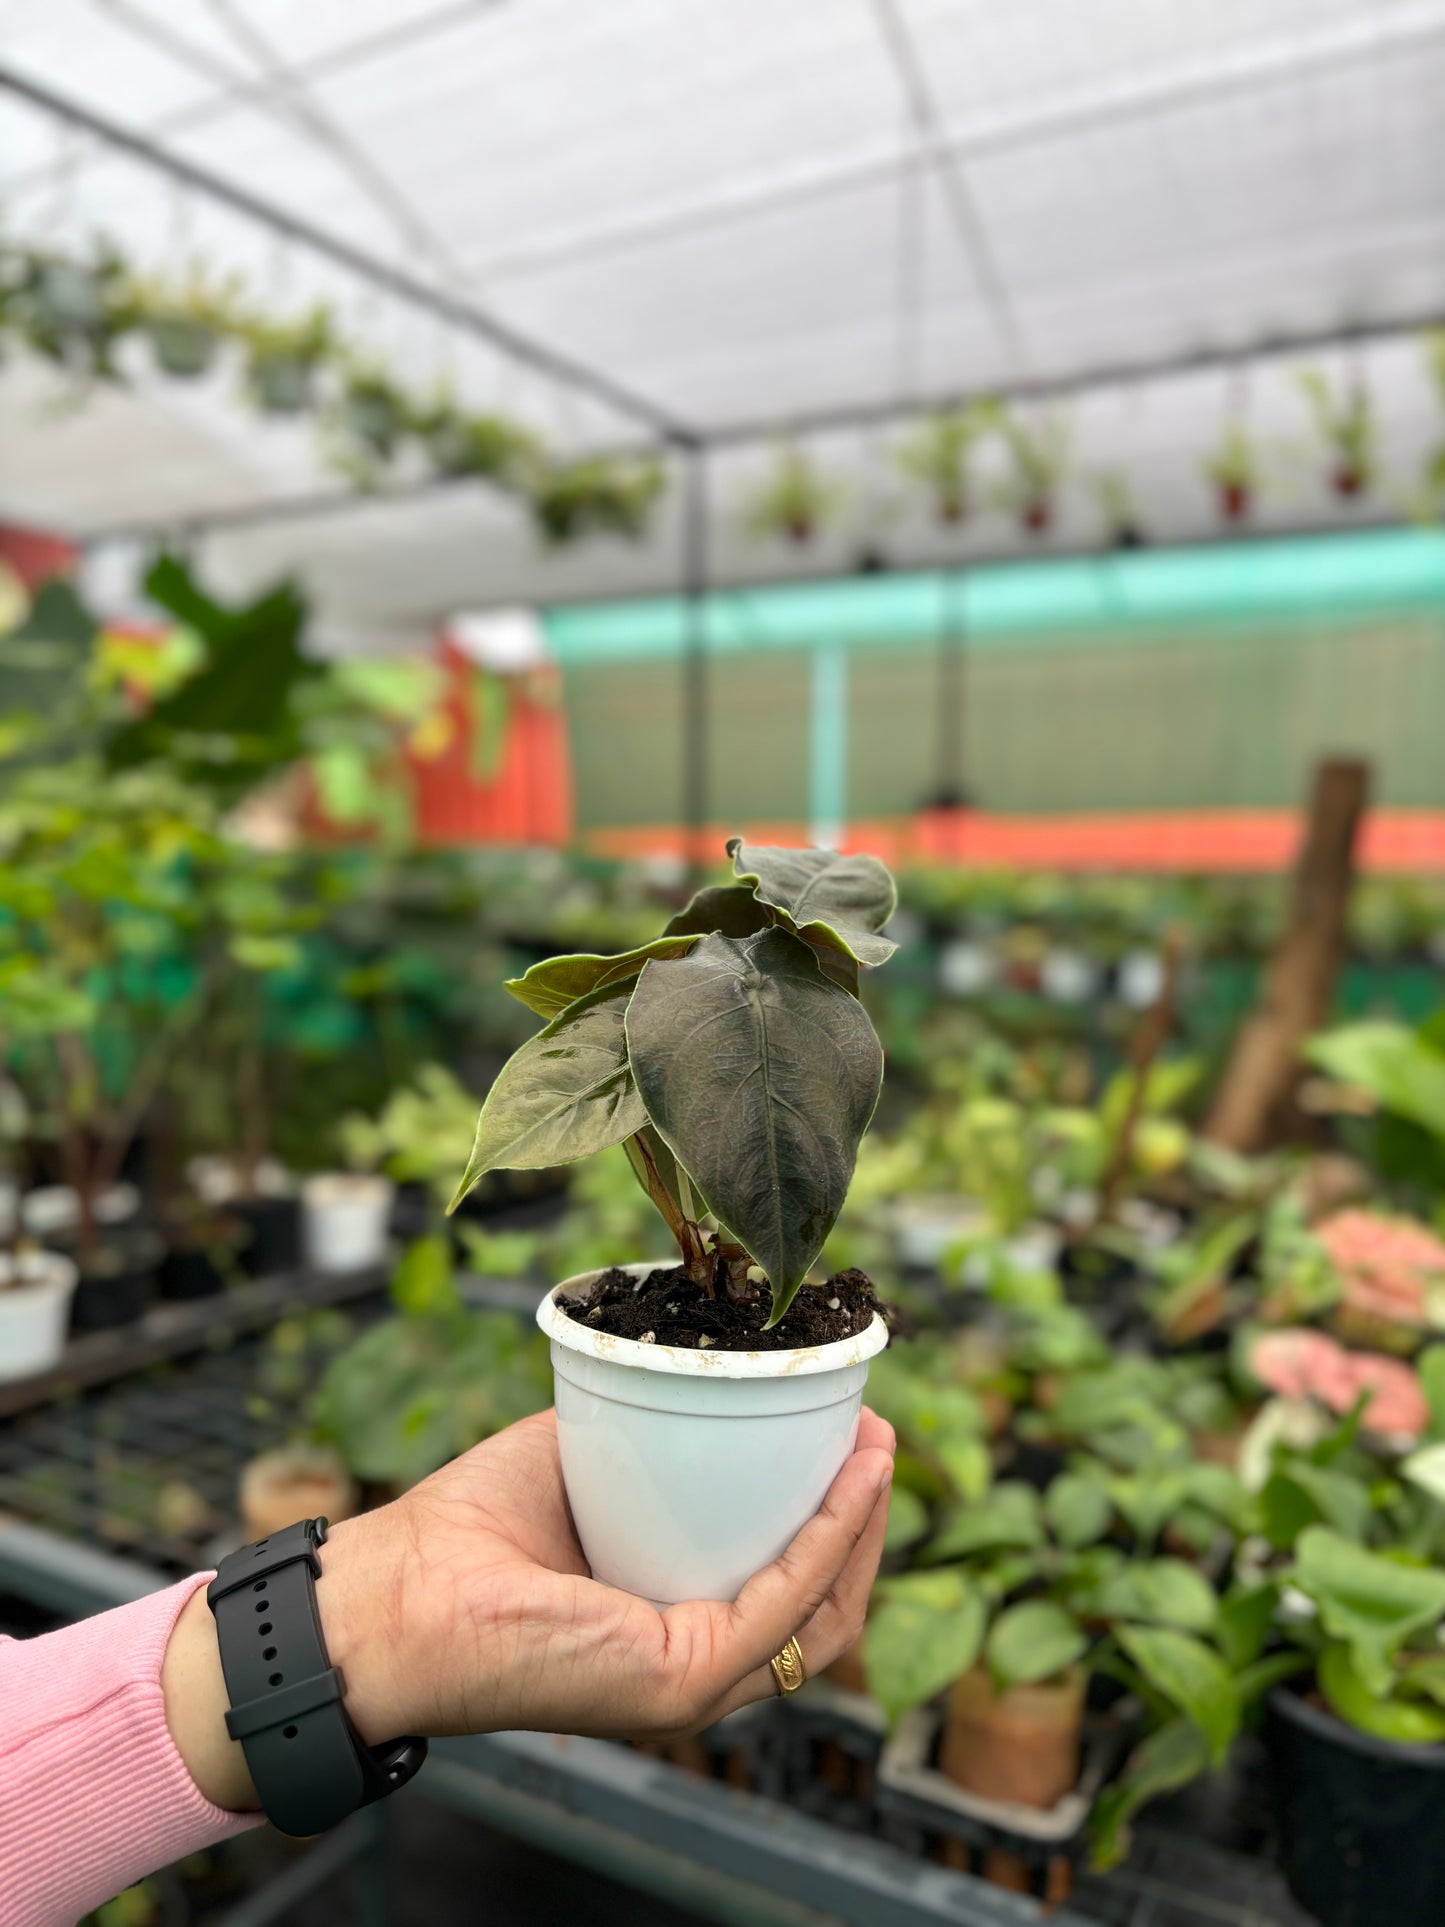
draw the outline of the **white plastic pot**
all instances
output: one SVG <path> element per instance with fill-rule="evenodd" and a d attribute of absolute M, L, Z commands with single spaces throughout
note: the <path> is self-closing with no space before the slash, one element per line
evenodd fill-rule
<path fill-rule="evenodd" d="M 39 1238 L 62 1236 L 77 1229 L 80 1221 L 80 1198 L 74 1187 L 61 1184 L 33 1188 L 22 1197 L 20 1209 L 23 1228 L 29 1235 Z M 138 1214 L 141 1195 L 135 1185 L 122 1181 L 109 1187 L 93 1200 L 93 1215 L 97 1225 L 111 1227 L 127 1223 Z"/>
<path fill-rule="evenodd" d="M 855 1443 L 868 1362 L 888 1341 L 880 1316 L 859 1336 L 811 1349 L 744 1352 L 644 1344 L 598 1332 L 570 1318 L 557 1301 L 580 1297 L 601 1273 L 591 1272 L 563 1282 L 541 1302 L 536 1320 L 551 1342 L 561 1466 L 579 1539 L 595 1577 L 661 1605 L 692 1599 L 733 1600 L 750 1575 L 776 1558 L 817 1508 Z M 625 1267 L 640 1282 L 660 1266 L 646 1262 Z"/>
<path fill-rule="evenodd" d="M 0 1382 L 19 1380 L 52 1369 L 61 1359 L 68 1328 L 71 1302 L 79 1276 L 74 1262 L 60 1253 L 38 1250 L 15 1255 L 0 1254 Z"/>
<path fill-rule="evenodd" d="M 394 1188 L 390 1180 L 380 1176 L 337 1173 L 308 1178 L 302 1185 L 303 1240 L 307 1264 L 324 1272 L 349 1272 L 377 1265 L 385 1258 Z"/>
<path fill-rule="evenodd" d="M 912 1268 L 937 1270 L 947 1252 L 962 1241 L 983 1237 L 988 1229 L 988 1217 L 982 1206 L 972 1199 L 916 1193 L 898 1198 L 893 1211 L 897 1253 L 901 1262 Z"/>

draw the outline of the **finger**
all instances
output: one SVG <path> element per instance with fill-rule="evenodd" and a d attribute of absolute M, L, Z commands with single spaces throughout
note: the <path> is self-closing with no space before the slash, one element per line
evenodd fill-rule
<path fill-rule="evenodd" d="M 861 1634 L 867 1605 L 881 1559 L 888 1520 L 890 1492 L 886 1489 L 879 1497 L 867 1525 L 836 1584 L 813 1618 L 796 1635 L 809 1678 L 820 1675 L 855 1644 Z M 741 1706 L 775 1695 L 778 1689 L 770 1665 L 765 1664 L 748 1675 L 726 1697 L 714 1716 L 719 1718 Z"/>

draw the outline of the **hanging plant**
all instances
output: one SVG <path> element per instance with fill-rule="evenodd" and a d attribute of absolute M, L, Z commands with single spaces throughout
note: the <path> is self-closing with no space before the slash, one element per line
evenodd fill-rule
<path fill-rule="evenodd" d="M 994 419 L 1011 459 L 1013 474 L 1003 493 L 1004 505 L 1015 513 L 1021 527 L 1030 534 L 1046 534 L 1053 522 L 1059 485 L 1065 473 L 1068 438 L 1068 425 L 1059 414 L 1041 415 L 1030 425 L 1008 409 L 998 408 Z"/>
<path fill-rule="evenodd" d="M 1257 489 L 1259 464 L 1253 439 L 1243 420 L 1233 418 L 1226 423 L 1220 442 L 1205 464 L 1205 473 L 1215 488 L 1219 512 L 1225 521 L 1240 522 L 1250 513 Z"/>
<path fill-rule="evenodd" d="M 494 481 L 504 486 L 518 486 L 542 462 L 543 452 L 537 437 L 496 415 L 467 414 L 445 390 L 413 418 L 413 430 L 438 475 L 450 477 L 472 477 Z"/>
<path fill-rule="evenodd" d="M 998 405 L 982 400 L 958 409 L 941 411 L 927 419 L 900 447 L 896 456 L 901 471 L 929 491 L 937 520 L 944 525 L 958 525 L 966 520 L 971 507 L 970 464 L 975 447 L 989 430 L 998 427 Z"/>
<path fill-rule="evenodd" d="M 1343 499 L 1355 499 L 1367 490 L 1373 478 L 1376 460 L 1376 426 L 1372 401 L 1366 388 L 1358 378 L 1351 382 L 1345 392 L 1337 394 L 1322 371 L 1311 369 L 1301 372 L 1297 380 L 1328 452 L 1329 478 L 1335 493 Z"/>
<path fill-rule="evenodd" d="M 792 443 L 778 448 L 771 474 L 750 497 L 746 511 L 746 527 L 757 540 L 785 539 L 796 545 L 804 545 L 841 510 L 844 492 L 820 473 L 809 456 Z"/>
<path fill-rule="evenodd" d="M 89 263 L 38 252 L 21 252 L 19 272 L 6 306 L 9 317 L 31 349 L 73 373 L 115 379 L 113 351 L 118 340 L 134 326 L 135 311 L 127 299 L 124 265 L 116 253 L 102 248 Z"/>
<path fill-rule="evenodd" d="M 176 379 L 195 379 L 209 371 L 222 340 L 236 332 L 239 282 L 235 276 L 213 284 L 199 271 L 181 288 L 165 284 L 127 283 L 125 299 L 139 327 L 147 336 L 158 367 L 164 373 Z"/>
<path fill-rule="evenodd" d="M 532 484 L 531 503 L 535 523 L 548 546 L 558 546 L 594 533 L 619 535 L 637 541 L 645 532 L 649 514 L 665 483 L 665 472 L 659 460 L 619 460 L 598 456 L 543 468 Z"/>
<path fill-rule="evenodd" d="M 1143 546 L 1144 541 L 1129 480 L 1120 470 L 1098 472 L 1093 478 L 1094 491 L 1108 534 L 1111 546 L 1119 550 L 1132 550 Z"/>
<path fill-rule="evenodd" d="M 373 470 L 376 463 L 390 461 L 408 427 L 410 412 L 406 397 L 385 372 L 375 366 L 355 364 L 347 375 L 337 410 L 337 425 L 367 473 Z"/>
<path fill-rule="evenodd" d="M 317 371 L 338 346 L 331 312 L 321 304 L 294 320 L 276 322 L 257 316 L 238 318 L 235 330 L 245 350 L 245 380 L 248 393 L 260 412 L 282 416 L 301 414 L 314 401 Z"/>

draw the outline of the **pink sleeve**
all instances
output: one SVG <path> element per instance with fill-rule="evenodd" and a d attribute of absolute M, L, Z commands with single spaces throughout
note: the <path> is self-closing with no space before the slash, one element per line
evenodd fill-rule
<path fill-rule="evenodd" d="M 47 1635 L 21 1641 L 0 1640 L 0 1927 L 73 1927 L 78 1918 L 146 1875 L 176 1859 L 260 1823 L 258 1815 L 232 1814 L 210 1804 L 196 1788 L 169 1734 L 159 1679 L 172 1626 L 191 1595 L 213 1575 L 203 1573 L 153 1595 Z"/>

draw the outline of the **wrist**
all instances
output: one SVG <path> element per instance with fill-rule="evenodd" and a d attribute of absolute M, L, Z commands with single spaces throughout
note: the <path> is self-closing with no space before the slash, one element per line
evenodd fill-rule
<path fill-rule="evenodd" d="M 166 1719 L 171 1738 L 196 1788 L 214 1806 L 234 1812 L 257 1812 L 259 1804 L 241 1745 L 230 1739 L 224 1723 L 229 1701 L 222 1671 L 215 1626 L 203 1587 L 198 1587 L 175 1621 L 162 1666 L 161 1681 Z"/>
<path fill-rule="evenodd" d="M 398 1605 L 400 1575 L 392 1550 L 390 1506 L 337 1525 L 318 1552 L 323 1572 L 315 1590 L 329 1662 L 343 1677 L 345 1710 L 366 1745 L 376 1746 L 416 1730 L 414 1685 L 402 1661 L 403 1644 Z"/>

